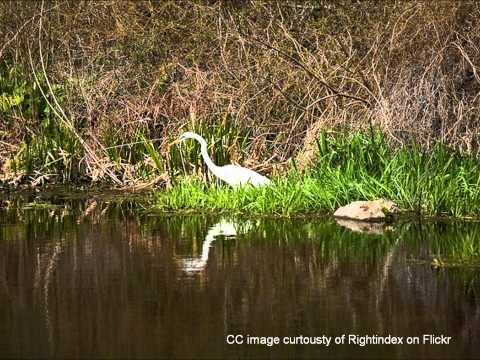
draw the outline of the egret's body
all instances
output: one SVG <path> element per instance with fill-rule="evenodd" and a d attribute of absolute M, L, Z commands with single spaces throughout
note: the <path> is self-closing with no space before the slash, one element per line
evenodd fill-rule
<path fill-rule="evenodd" d="M 235 165 L 231 165 L 219 166 L 215 165 L 208 154 L 206 141 L 198 134 L 191 132 L 186 132 L 181 135 L 180 140 L 191 139 L 197 140 L 200 144 L 201 148 L 201 154 L 209 170 L 216 176 L 228 184 L 233 187 L 249 184 L 256 187 L 268 184 L 271 181 L 267 178 L 250 169 Z"/>

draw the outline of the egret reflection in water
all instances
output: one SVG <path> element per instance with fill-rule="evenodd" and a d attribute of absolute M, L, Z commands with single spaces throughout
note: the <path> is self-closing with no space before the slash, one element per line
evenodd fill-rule
<path fill-rule="evenodd" d="M 247 231 L 251 228 L 251 224 L 247 222 L 240 224 L 236 222 L 225 220 L 227 219 L 222 219 L 214 225 L 210 227 L 205 237 L 202 247 L 201 255 L 199 256 L 179 259 L 180 266 L 183 271 L 189 274 L 194 274 L 202 271 L 206 268 L 208 261 L 210 249 L 213 243 L 218 236 L 230 237 L 234 237 Z"/>

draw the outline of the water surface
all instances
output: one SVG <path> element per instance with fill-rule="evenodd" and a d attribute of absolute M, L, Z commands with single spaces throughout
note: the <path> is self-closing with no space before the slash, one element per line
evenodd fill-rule
<path fill-rule="evenodd" d="M 433 269 L 428 264 L 432 257 L 449 250 L 448 243 L 477 242 L 480 225 L 456 223 L 406 223 L 382 234 L 360 234 L 338 225 L 331 218 L 287 220 L 196 215 L 145 214 L 126 202 L 120 203 L 110 200 L 56 200 L 58 207 L 48 208 L 14 206 L 0 211 L 0 358 L 47 358 L 366 358 L 480 358 L 480 316 L 478 267 Z M 338 336 L 342 334 L 412 336 L 435 334 L 453 337 L 450 345 L 275 345 L 228 345 L 225 339 L 228 335 L 293 337 Z"/>

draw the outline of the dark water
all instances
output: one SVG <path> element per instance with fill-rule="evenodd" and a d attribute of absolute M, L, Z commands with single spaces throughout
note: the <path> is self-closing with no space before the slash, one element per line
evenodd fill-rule
<path fill-rule="evenodd" d="M 452 255 L 478 245 L 480 230 L 479 224 L 404 224 L 382 235 L 359 234 L 337 225 L 332 219 L 316 220 L 290 220 L 142 214 L 124 203 L 71 201 L 57 208 L 0 210 L 0 358 L 388 358 L 480 358 L 480 333 L 479 268 L 459 268 L 433 269 L 427 264 L 434 255 Z M 228 334 L 247 336 L 278 336 L 281 343 L 287 337 L 311 337 L 351 335 L 372 335 L 420 338 L 419 345 L 375 345 L 333 344 L 299 345 L 230 345 L 225 341 Z M 450 345 L 423 345 L 423 334 L 451 336 Z"/>

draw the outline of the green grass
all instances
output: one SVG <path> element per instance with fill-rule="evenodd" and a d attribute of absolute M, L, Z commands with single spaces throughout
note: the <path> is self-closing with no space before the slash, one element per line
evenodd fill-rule
<path fill-rule="evenodd" d="M 78 177 L 82 171 L 80 161 L 84 155 L 84 150 L 77 138 L 73 135 L 69 129 L 51 119 L 46 119 L 40 127 L 40 131 L 27 139 L 22 143 L 19 151 L 16 155 L 13 164 L 14 169 L 23 169 L 29 174 L 37 173 L 38 175 L 42 175 L 46 174 L 59 176 L 59 182 L 68 182 Z"/>
<path fill-rule="evenodd" d="M 357 133 L 349 136 L 345 133 L 321 134 L 318 140 L 318 158 L 314 167 L 306 172 L 300 173 L 293 169 L 282 177 L 274 178 L 271 185 L 256 189 L 249 186 L 237 189 L 215 184 L 208 185 L 191 177 L 185 177 L 169 190 L 157 193 L 155 206 L 161 209 L 173 210 L 186 209 L 241 212 L 242 213 L 288 215 L 331 211 L 354 200 L 369 200 L 381 197 L 392 199 L 402 208 L 433 216 L 446 215 L 456 217 L 472 216 L 477 218 L 480 214 L 480 168 L 478 160 L 473 157 L 453 151 L 440 144 L 436 145 L 428 152 L 423 152 L 415 145 L 394 149 L 389 146 L 381 132 L 370 134 Z"/>
<path fill-rule="evenodd" d="M 54 177 L 60 182 L 68 182 L 76 179 L 82 171 L 80 161 L 84 155 L 84 149 L 79 141 L 66 126 L 57 120 L 52 109 L 49 104 L 54 96 L 59 103 L 63 103 L 65 96 L 65 86 L 60 84 L 52 84 L 52 93 L 45 95 L 40 91 L 40 87 L 47 89 L 46 80 L 38 74 L 38 83 L 33 80 L 33 75 L 24 68 L 7 62 L 0 62 L 0 117 L 4 126 L 13 126 L 17 122 L 28 128 L 28 132 L 18 144 L 18 150 L 15 155 L 6 160 L 8 171 L 14 173 L 20 171 L 32 176 L 41 180 L 45 177 Z"/>

